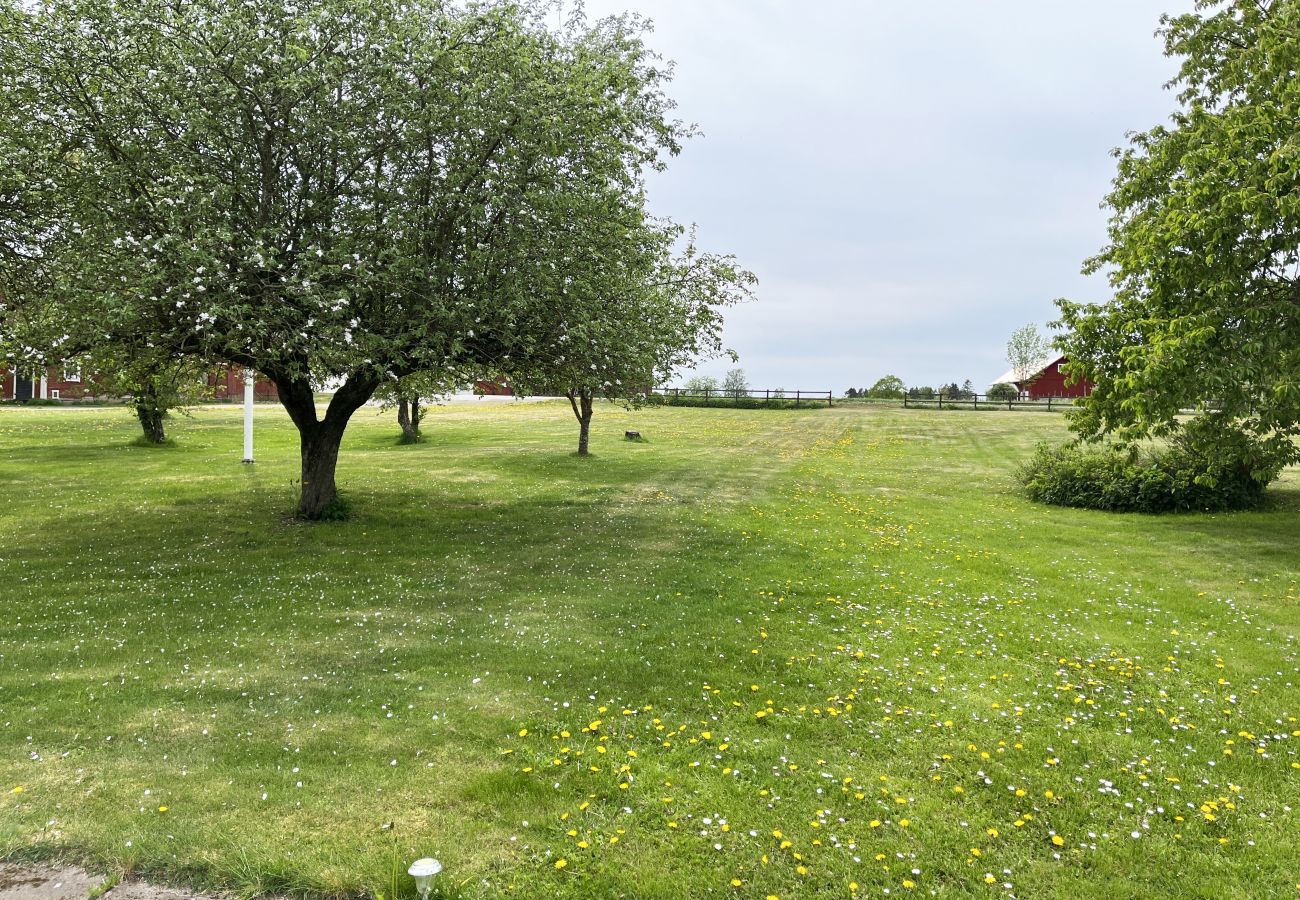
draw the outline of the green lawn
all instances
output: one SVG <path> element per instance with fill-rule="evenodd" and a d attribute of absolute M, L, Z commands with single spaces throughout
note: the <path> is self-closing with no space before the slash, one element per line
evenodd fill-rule
<path fill-rule="evenodd" d="M 828 897 L 921 895 L 1043 898 L 1296 896 L 1300 823 L 1300 475 L 1288 471 L 1268 512 L 1152 518 L 1036 507 L 1016 495 L 1012 471 L 1035 441 L 1065 436 L 1058 415 L 865 408 L 791 411 L 597 410 L 590 460 L 572 457 L 577 428 L 566 403 L 433 409 L 426 444 L 399 447 L 390 420 L 366 409 L 348 430 L 339 475 L 356 514 L 350 523 L 304 526 L 290 521 L 297 437 L 279 409 L 259 408 L 258 465 L 242 467 L 239 410 L 208 407 L 172 423 L 175 446 L 141 449 L 125 409 L 0 409 L 0 858 L 64 857 L 168 880 L 254 892 L 413 897 L 407 863 L 434 854 L 447 866 L 434 894 L 449 897 Z"/>

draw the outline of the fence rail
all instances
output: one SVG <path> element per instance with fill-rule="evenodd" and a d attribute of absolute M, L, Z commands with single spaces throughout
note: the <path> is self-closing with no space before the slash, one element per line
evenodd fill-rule
<path fill-rule="evenodd" d="M 1027 411 L 1064 411 L 1074 406 L 1074 398 L 1047 397 L 1034 399 L 1014 397 L 1010 398 L 992 398 L 986 394 L 973 394 L 947 395 L 943 393 L 936 393 L 928 396 L 904 394 L 902 401 L 904 408 L 923 408 L 954 409 L 958 408 L 1022 410 Z"/>
<path fill-rule="evenodd" d="M 713 389 L 694 390 L 683 388 L 662 387 L 653 389 L 652 395 L 662 397 L 665 404 L 720 406 L 818 406 L 824 404 L 828 407 L 834 406 L 835 396 L 833 391 L 817 391 L 774 389 L 757 389 L 735 390 Z"/>

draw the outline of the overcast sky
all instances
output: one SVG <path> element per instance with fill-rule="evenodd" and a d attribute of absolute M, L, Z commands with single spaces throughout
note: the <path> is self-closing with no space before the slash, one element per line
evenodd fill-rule
<path fill-rule="evenodd" d="M 757 302 L 730 311 L 725 335 L 753 386 L 845 390 L 892 372 L 911 385 L 972 380 L 980 391 L 1007 368 L 1004 346 L 1012 329 L 1054 319 L 1053 298 L 1105 299 L 1105 280 L 1080 275 L 1082 261 L 1103 246 L 1106 215 L 1099 207 L 1115 168 L 1109 152 L 1131 132 L 1166 121 L 1175 101 L 1162 87 L 1175 70 L 1154 33 L 1162 12 L 1187 12 L 1193 0 L 1092 0 L 1070 3 L 1035 0 L 932 0 L 924 4 L 860 0 L 587 0 L 590 17 L 632 10 L 653 19 L 652 47 L 678 64 L 671 92 L 682 118 L 704 130 L 651 186 L 654 212 L 699 225 L 702 246 L 735 253 L 760 279 Z M 730 365 L 719 361 L 700 370 L 719 375 Z"/>

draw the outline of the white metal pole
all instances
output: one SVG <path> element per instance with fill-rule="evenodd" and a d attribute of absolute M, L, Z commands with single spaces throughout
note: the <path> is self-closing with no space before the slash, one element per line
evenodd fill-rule
<path fill-rule="evenodd" d="M 244 369 L 244 447 L 242 463 L 247 464 L 254 464 L 253 437 L 253 422 L 255 374 L 249 369 Z"/>

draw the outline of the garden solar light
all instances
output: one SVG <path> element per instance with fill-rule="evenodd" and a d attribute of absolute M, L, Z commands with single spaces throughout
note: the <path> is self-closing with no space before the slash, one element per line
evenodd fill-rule
<path fill-rule="evenodd" d="M 430 858 L 422 858 L 412 863 L 408 870 L 409 874 L 415 878 L 416 888 L 422 898 L 427 898 L 430 891 L 433 877 L 442 871 L 442 865 L 438 860 Z"/>

